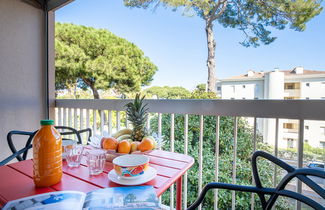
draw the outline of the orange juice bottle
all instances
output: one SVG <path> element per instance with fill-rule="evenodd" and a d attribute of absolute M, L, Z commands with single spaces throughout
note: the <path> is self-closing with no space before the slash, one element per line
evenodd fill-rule
<path fill-rule="evenodd" d="M 34 172 L 33 176 L 34 182 L 37 187 L 45 187 L 53 185 L 61 181 L 62 173 L 62 139 L 59 132 L 54 128 L 54 120 L 41 120 L 41 128 L 36 134 L 33 139 L 33 166 Z"/>

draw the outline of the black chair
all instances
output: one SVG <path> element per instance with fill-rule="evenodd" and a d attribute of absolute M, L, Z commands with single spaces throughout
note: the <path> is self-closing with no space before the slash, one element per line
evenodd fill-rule
<path fill-rule="evenodd" d="M 0 162 L 0 165 L 3 165 L 15 158 L 19 161 L 21 161 L 26 160 L 28 152 L 29 149 L 32 148 L 32 140 L 37 131 L 33 132 L 31 132 L 12 130 L 14 131 L 10 131 L 7 135 L 7 139 L 8 145 L 10 149 L 13 154 L 4 160 Z M 78 141 L 79 145 L 80 144 L 82 143 L 81 134 L 87 132 L 88 132 L 87 142 L 87 144 L 92 134 L 91 129 L 89 128 L 84 129 L 80 130 L 77 130 L 73 128 L 64 126 L 55 126 L 55 128 L 60 132 L 63 141 L 66 140 L 73 140 Z M 13 141 L 13 136 L 16 136 L 14 135 L 28 136 L 28 138 L 26 142 L 24 147 L 20 149 L 17 149 Z M 78 138 L 76 140 L 74 139 L 65 138 L 64 136 L 71 136 L 69 135 L 74 135 Z"/>
<path fill-rule="evenodd" d="M 289 190 L 285 190 L 286 185 L 294 178 L 297 178 L 313 190 L 317 194 L 325 200 L 325 191 L 323 188 L 308 177 L 306 176 L 314 176 L 319 177 L 325 179 L 325 172 L 315 169 L 304 168 L 300 168 L 296 169 L 286 163 L 275 157 L 265 152 L 261 151 L 256 151 L 252 157 L 252 163 L 253 175 L 255 182 L 256 186 L 247 186 L 230 184 L 222 183 L 210 183 L 205 186 L 202 191 L 198 198 L 187 210 L 192 210 L 197 208 L 203 201 L 206 194 L 208 190 L 217 188 L 222 189 L 232 190 L 246 192 L 256 193 L 261 201 L 262 208 L 265 210 L 270 210 L 273 206 L 279 196 L 283 196 L 287 197 L 292 198 L 306 204 L 315 209 L 320 210 L 325 210 L 325 207 L 313 200 L 301 194 Z M 258 157 L 262 157 L 270 161 L 279 166 L 288 172 L 282 179 L 276 188 L 267 188 L 263 187 L 260 180 L 256 162 Z M 271 195 L 267 200 L 265 195 Z"/>
<path fill-rule="evenodd" d="M 81 130 L 77 130 L 73 128 L 65 126 L 55 126 L 55 127 L 60 133 L 62 137 L 62 140 L 77 140 L 79 144 L 82 144 L 82 140 L 81 135 L 83 133 L 88 133 L 87 138 L 87 145 L 90 140 L 91 135 L 92 137 L 92 132 L 90 128 L 83 129 Z M 76 135 L 77 139 L 73 139 L 65 138 L 65 136 L 69 136 L 70 135 Z"/>

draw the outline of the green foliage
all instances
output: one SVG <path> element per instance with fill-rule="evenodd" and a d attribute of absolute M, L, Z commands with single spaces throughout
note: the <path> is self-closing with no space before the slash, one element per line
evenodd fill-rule
<path fill-rule="evenodd" d="M 236 161 L 237 165 L 237 184 L 248 185 L 252 185 L 251 157 L 253 150 L 253 130 L 248 126 L 246 121 L 241 118 L 238 122 L 237 157 Z M 230 117 L 221 117 L 220 122 L 219 164 L 219 182 L 232 183 L 233 148 L 234 140 L 233 134 L 234 124 L 234 119 Z M 199 116 L 194 115 L 190 115 L 188 123 L 188 154 L 195 159 L 195 163 L 188 173 L 188 205 L 194 202 L 198 195 L 198 176 L 199 168 L 198 163 L 199 149 Z M 216 117 L 212 116 L 204 116 L 203 149 L 203 185 L 215 181 L 214 171 L 215 171 Z M 174 146 L 176 152 L 184 153 L 184 115 L 175 115 L 175 139 Z M 272 164 L 262 159 L 261 159 L 258 166 L 262 182 L 264 186 L 273 186 L 272 181 L 273 170 L 272 169 Z M 236 209 L 249 209 L 250 205 L 251 193 L 238 193 L 236 195 Z M 231 204 L 231 192 L 223 190 L 219 190 L 219 200 L 218 204 L 220 209 L 227 209 Z M 170 128 L 171 116 L 167 114 L 162 117 L 162 133 L 165 139 L 169 139 L 170 133 Z M 213 209 L 214 197 L 213 193 L 209 193 L 204 202 L 203 209 Z M 271 152 L 271 148 L 261 142 L 262 137 L 258 135 L 258 148 L 265 151 Z M 158 131 L 157 116 L 151 120 L 151 126 L 153 133 Z M 163 202 L 169 205 L 169 193 L 163 194 Z M 164 150 L 170 150 L 170 141 L 166 141 L 163 147 Z M 277 208 L 281 210 L 284 205 L 282 201 Z M 256 205 L 260 205 L 257 197 L 255 195 Z"/>
<path fill-rule="evenodd" d="M 159 99 L 185 99 L 190 97 L 191 93 L 186 89 L 182 87 L 172 87 L 166 86 L 162 87 L 156 86 L 154 86 L 144 90 L 145 94 L 150 96 L 152 97 L 156 97 Z"/>
<path fill-rule="evenodd" d="M 240 43 L 245 46 L 258 46 L 262 43 L 265 44 L 269 44 L 277 38 L 271 36 L 270 28 L 273 28 L 281 30 L 288 26 L 292 29 L 299 31 L 305 30 L 307 22 L 320 13 L 322 10 L 321 4 L 322 0 L 296 0 L 292 1 L 286 0 L 265 0 L 261 1 L 251 0 L 237 0 L 233 1 L 225 0 L 218 0 L 214 1 L 208 0 L 124 0 L 124 4 L 130 7 L 147 8 L 153 5 L 162 5 L 166 7 L 170 7 L 174 9 L 180 8 L 184 9 L 185 13 L 192 15 L 197 15 L 206 21 L 207 25 L 211 24 L 216 21 L 224 27 L 229 27 L 238 29 L 242 31 L 246 39 Z"/>
<path fill-rule="evenodd" d="M 56 89 L 64 89 L 73 84 L 78 83 L 79 87 L 92 89 L 95 98 L 98 89 L 105 90 L 112 88 L 122 93 L 126 93 L 130 92 L 139 91 L 141 86 L 149 85 L 152 80 L 157 68 L 144 54 L 136 45 L 128 41 L 113 34 L 107 30 L 71 24 L 56 23 L 55 40 L 55 44 L 56 52 L 55 56 L 56 60 L 55 64 L 56 72 Z"/>

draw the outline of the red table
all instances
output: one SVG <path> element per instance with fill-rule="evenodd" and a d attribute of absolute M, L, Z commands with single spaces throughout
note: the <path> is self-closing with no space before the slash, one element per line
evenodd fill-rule
<path fill-rule="evenodd" d="M 113 167 L 112 163 L 107 162 L 105 166 L 104 173 L 96 176 L 90 176 L 85 161 L 84 157 L 81 166 L 77 168 L 69 168 L 64 160 L 63 165 L 63 174 L 62 181 L 59 183 L 50 187 L 42 188 L 35 188 L 32 177 L 33 175 L 32 160 L 28 160 L 15 163 L 0 167 L 0 207 L 4 206 L 8 201 L 32 195 L 54 191 L 69 190 L 75 190 L 85 192 L 89 192 L 97 189 L 111 187 L 116 187 L 121 186 L 109 180 L 107 174 Z M 177 194 L 176 205 L 176 209 L 182 209 L 182 175 L 193 165 L 194 161 L 192 157 L 182 154 L 181 154 L 158 150 L 154 150 L 147 153 L 150 158 L 150 165 L 156 169 L 158 174 L 156 178 L 144 184 L 145 185 L 152 185 L 156 190 L 158 196 L 162 195 L 172 184 L 176 182 L 176 190 Z"/>

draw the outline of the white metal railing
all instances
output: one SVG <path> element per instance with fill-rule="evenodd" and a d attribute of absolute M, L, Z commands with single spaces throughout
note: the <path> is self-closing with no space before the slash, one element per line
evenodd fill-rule
<path fill-rule="evenodd" d="M 174 120 L 175 114 L 184 114 L 184 153 L 188 154 L 188 119 L 189 115 L 200 115 L 199 132 L 199 155 L 198 162 L 199 166 L 198 177 L 198 188 L 200 193 L 202 188 L 203 150 L 203 143 L 204 139 L 203 132 L 204 128 L 203 119 L 204 116 L 217 116 L 216 121 L 215 180 L 218 181 L 219 171 L 219 132 L 220 128 L 219 124 L 220 116 L 230 116 L 234 117 L 234 129 L 233 133 L 234 143 L 234 153 L 232 181 L 236 184 L 236 161 L 237 133 L 238 117 L 254 117 L 254 126 L 253 152 L 256 148 L 257 118 L 269 118 L 276 119 L 274 156 L 278 156 L 279 126 L 279 119 L 295 119 L 299 120 L 299 134 L 297 156 L 297 164 L 300 168 L 303 163 L 304 120 L 325 120 L 325 100 L 221 100 L 146 100 L 151 114 L 158 114 L 158 136 L 162 136 L 162 114 L 171 113 L 170 132 L 170 151 L 174 151 Z M 125 105 L 132 100 L 114 99 L 116 100 L 93 100 L 83 99 L 79 100 L 67 99 L 56 100 L 56 124 L 61 125 L 68 125 L 77 128 L 92 127 L 93 133 L 106 131 L 110 134 L 114 130 L 124 127 L 129 127 L 125 114 Z M 183 202 L 184 210 L 187 206 L 187 173 L 184 174 L 184 194 Z M 174 209 L 174 185 L 171 188 L 170 208 Z M 232 209 L 236 209 L 235 198 L 235 192 L 232 192 Z M 218 190 L 215 190 L 215 203 L 214 208 L 217 209 L 218 195 Z M 302 189 L 300 181 L 297 185 L 297 191 L 301 192 Z M 252 195 L 251 209 L 254 209 L 254 195 Z M 274 173 L 274 182 L 276 182 L 276 167 Z M 297 208 L 300 209 L 300 204 L 296 204 Z M 97 126 L 98 116 L 100 124 Z M 150 123 L 147 123 L 147 127 L 150 128 Z M 90 114 L 92 111 L 92 120 Z"/>

